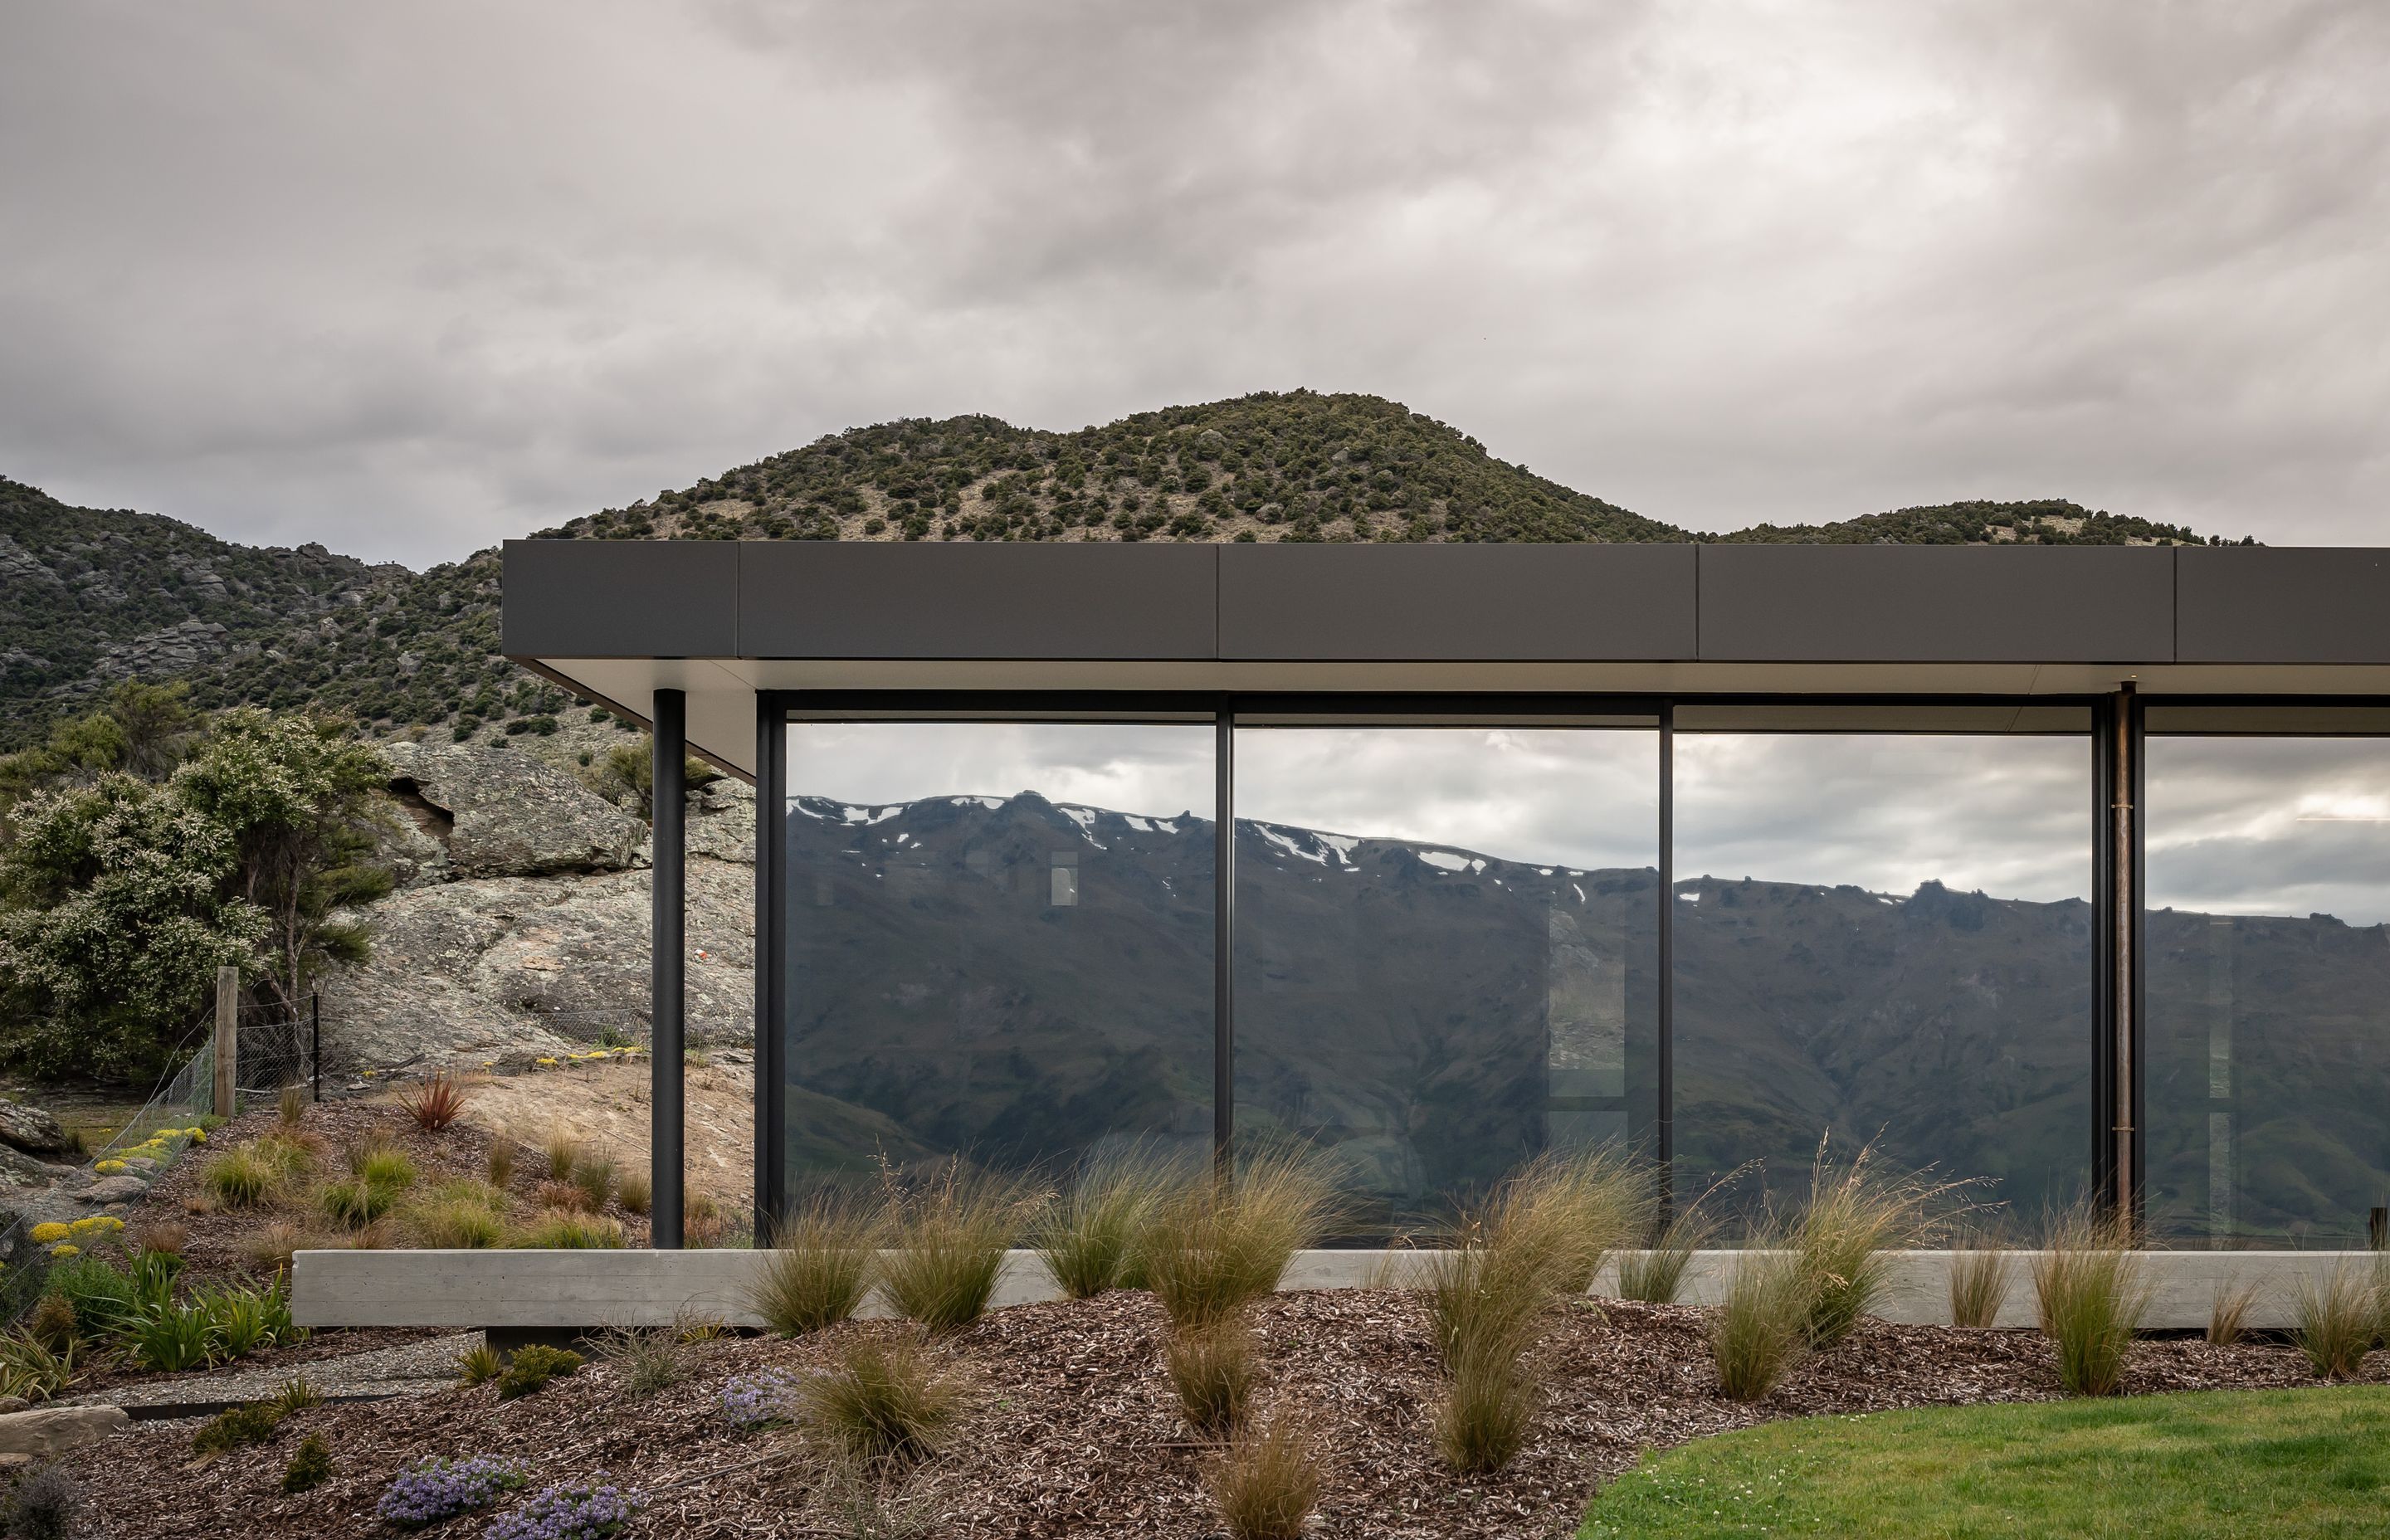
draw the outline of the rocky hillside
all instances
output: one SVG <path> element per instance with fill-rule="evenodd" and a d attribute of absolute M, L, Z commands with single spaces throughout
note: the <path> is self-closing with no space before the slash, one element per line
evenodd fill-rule
<path fill-rule="evenodd" d="M 1691 534 L 1495 458 L 1465 433 L 1381 398 L 1298 391 L 1173 408 L 1068 432 L 1022 429 L 984 417 L 905 421 L 862 428 L 541 533 L 569 538 L 1279 541 L 1681 541 L 2107 544 L 2198 541 L 2189 530 L 2054 501 L 1958 504 L 1895 510 L 1832 524 L 1754 528 L 1722 536 Z M 384 735 L 423 725 L 468 740 L 487 730 L 545 731 L 572 702 L 496 656 L 499 563 L 495 550 L 420 573 L 366 565 L 311 545 L 289 551 L 240 546 L 157 515 L 68 507 L 30 487 L 0 479 L 0 750 L 23 746 L 117 677 L 186 681 L 202 707 L 245 702 L 339 712 Z"/>

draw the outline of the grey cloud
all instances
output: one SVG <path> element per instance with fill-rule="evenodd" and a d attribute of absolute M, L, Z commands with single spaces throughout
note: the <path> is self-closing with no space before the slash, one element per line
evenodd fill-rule
<path fill-rule="evenodd" d="M 202 12 L 158 5 L 12 7 L 0 57 L 0 469 L 75 499 L 172 512 L 242 539 L 303 540 L 421 563 L 880 417 L 977 411 L 1061 428 L 1166 404 L 1303 383 L 1393 394 L 1575 486 L 1696 528 L 1828 517 L 1949 497 L 2051 495 L 2284 542 L 2375 539 L 2390 481 L 2390 298 L 2378 261 L 2390 231 L 2390 10 L 2358 0 L 2117 7 L 2068 4 L 1571 5 L 1234 0 L 1218 6 L 687 4 L 338 8 L 251 0 Z"/>

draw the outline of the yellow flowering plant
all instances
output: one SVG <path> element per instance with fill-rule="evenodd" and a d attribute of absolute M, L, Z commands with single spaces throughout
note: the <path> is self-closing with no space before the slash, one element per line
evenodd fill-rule
<path fill-rule="evenodd" d="M 38 1224 L 32 1226 L 29 1233 L 34 1242 L 45 1245 L 66 1239 L 72 1231 L 68 1225 L 54 1221 Z"/>

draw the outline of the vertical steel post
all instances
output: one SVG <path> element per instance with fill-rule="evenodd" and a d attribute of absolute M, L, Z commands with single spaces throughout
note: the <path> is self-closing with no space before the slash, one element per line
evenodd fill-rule
<path fill-rule="evenodd" d="M 686 750 L 685 693 L 675 688 L 654 691 L 651 786 L 651 1248 L 676 1251 L 683 1243 L 684 1136 L 685 771 Z"/>
<path fill-rule="evenodd" d="M 221 1118 L 236 1117 L 239 970 L 236 966 L 226 965 L 219 967 L 216 982 L 213 1040 L 214 1055 L 212 1107 L 214 1115 Z"/>
<path fill-rule="evenodd" d="M 310 1040 L 311 1101 L 321 1102 L 321 1042 L 320 1020 L 320 991 L 311 992 Z"/>
<path fill-rule="evenodd" d="M 1658 712 L 1658 876 L 1655 1112 L 1655 1157 L 1658 1168 L 1659 1224 L 1665 1226 L 1673 1216 L 1673 1001 L 1674 990 L 1673 800 L 1673 703 L 1662 703 Z"/>
<path fill-rule="evenodd" d="M 1234 808 L 1234 712 L 1224 708 L 1215 714 L 1214 979 L 1214 1154 L 1215 1170 L 1224 1179 L 1233 1174 L 1234 1034 L 1235 868 Z"/>
<path fill-rule="evenodd" d="M 2139 1041 L 2138 940 L 2140 893 L 2137 794 L 2139 780 L 2134 687 L 2128 681 L 2113 696 L 2103 726 L 2110 737 L 2104 764 L 2108 776 L 2108 847 L 2107 977 L 2110 1072 L 2107 1084 L 2110 1147 L 2105 1163 L 2112 1186 L 2103 1196 L 2120 1227 L 2138 1231 L 2139 1183 L 2135 1092 L 2139 1075 L 2136 1048 Z"/>
<path fill-rule="evenodd" d="M 791 919 L 788 893 L 785 823 L 789 725 L 786 708 L 776 695 L 759 692 L 757 702 L 756 776 L 756 907 L 759 929 L 754 946 L 754 1106 L 753 1222 L 756 1245 L 767 1245 L 788 1205 L 785 1111 L 788 976 L 787 958 Z"/>

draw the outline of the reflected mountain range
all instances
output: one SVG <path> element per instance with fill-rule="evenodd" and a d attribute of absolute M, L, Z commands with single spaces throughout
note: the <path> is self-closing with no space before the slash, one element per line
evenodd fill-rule
<path fill-rule="evenodd" d="M 1029 792 L 865 806 L 801 795 L 788 818 L 790 1160 L 799 1175 L 953 1154 L 1005 1163 L 1056 1162 L 1131 1141 L 1201 1153 L 1213 1127 L 1213 822 L 1057 804 Z M 1524 864 L 1451 847 L 1239 820 L 1235 1123 L 1240 1138 L 1297 1137 L 1330 1150 L 1385 1223 L 1416 1223 L 1547 1146 L 1651 1138 L 1657 1101 L 1657 871 Z M 1903 896 L 1851 887 L 1701 877 L 1676 885 L 1674 1068 L 1678 1191 L 1691 1192 L 1741 1167 L 1746 1192 L 1803 1179 L 1822 1135 L 1844 1149 L 1872 1140 L 1885 1161 L 1981 1183 L 1978 1195 L 2030 1220 L 2082 1193 L 2092 1134 L 2090 907 L 1961 893 L 1932 881 Z M 2378 1100 L 2381 1001 L 2390 997 L 2390 931 L 2319 918 L 2251 919 L 2167 912 L 2150 916 L 2149 1137 L 2152 1220 L 2192 1233 L 2360 1229 L 2390 1171 Z"/>

